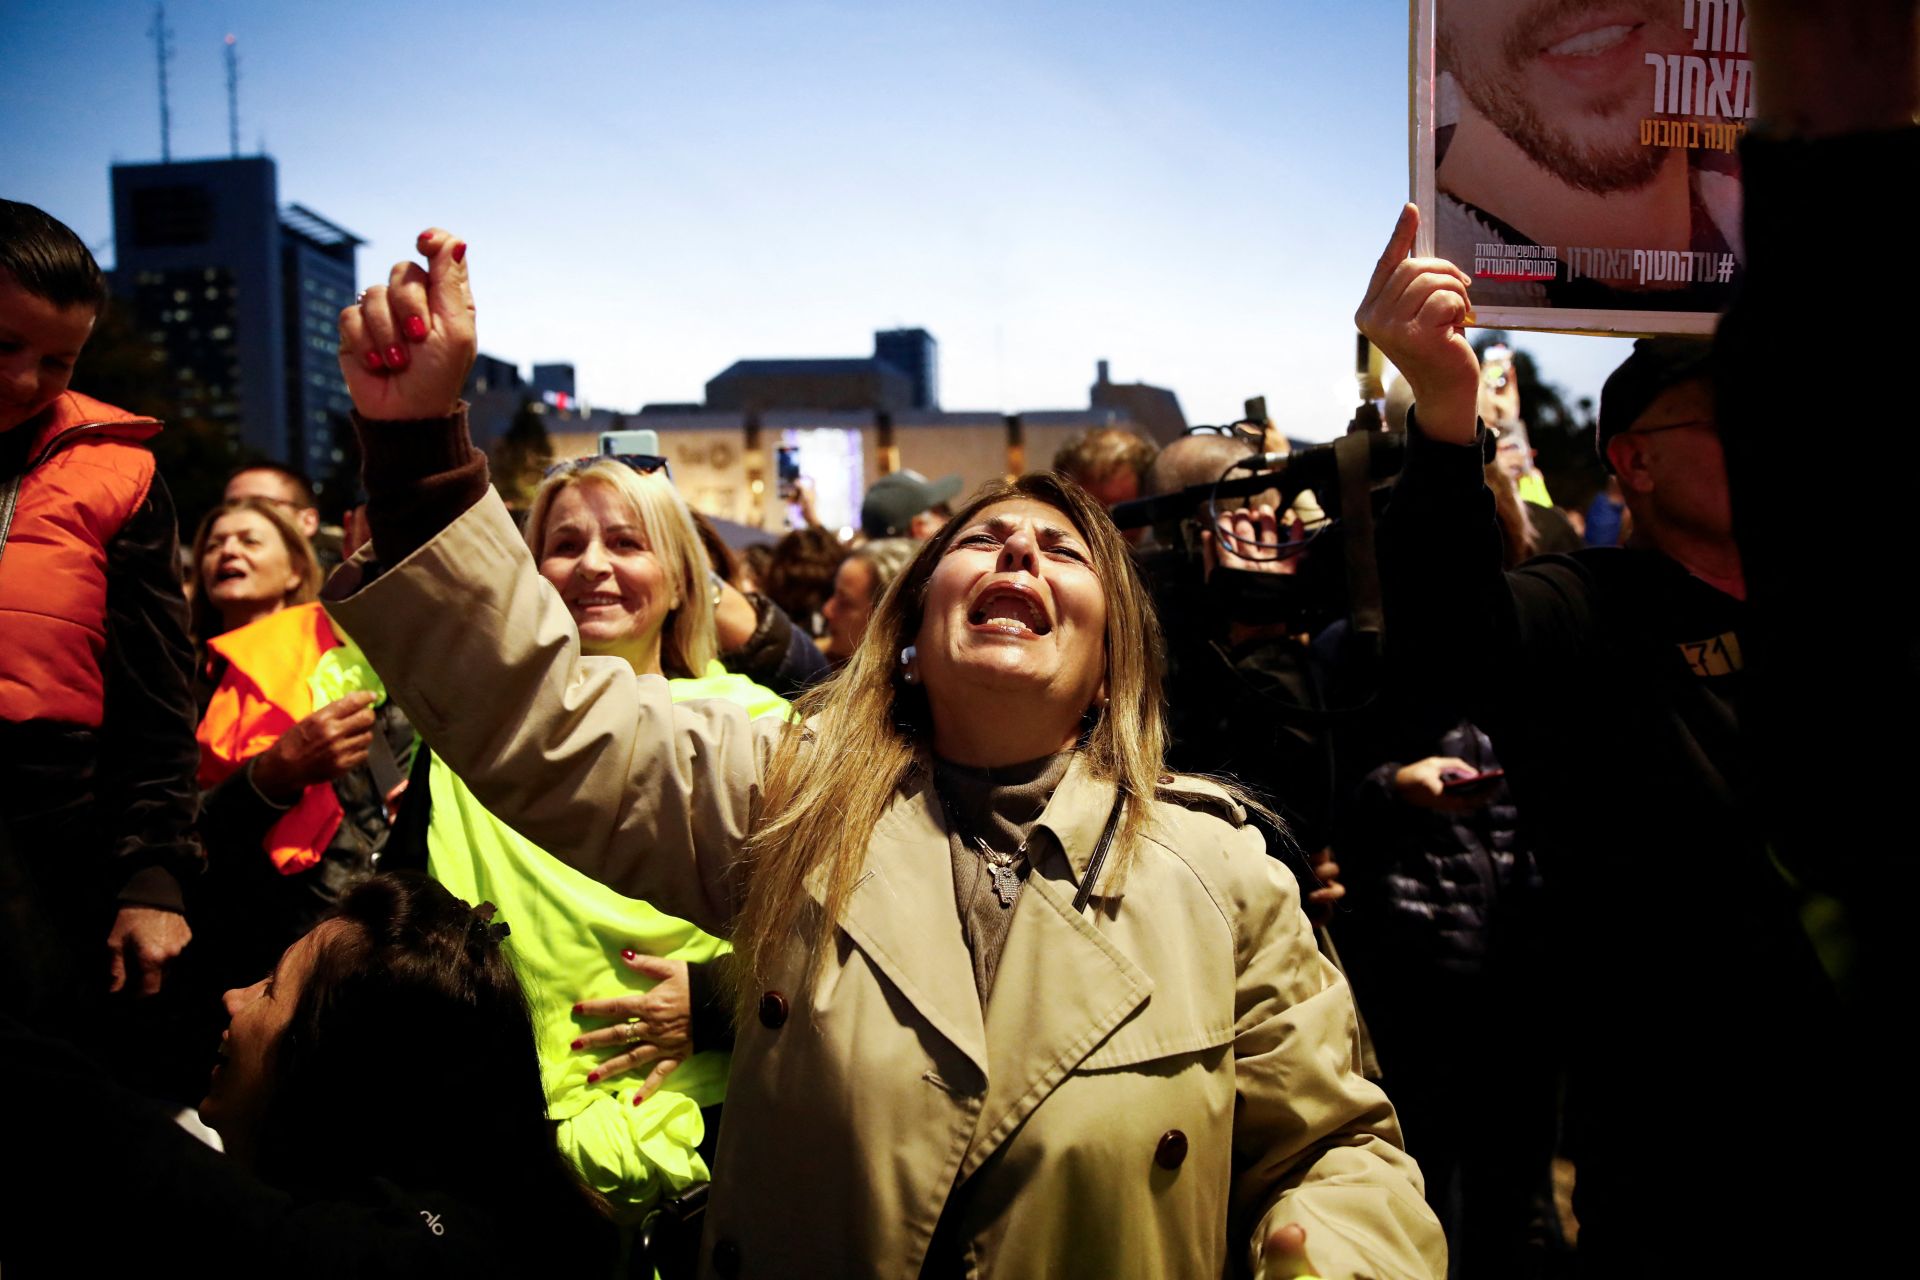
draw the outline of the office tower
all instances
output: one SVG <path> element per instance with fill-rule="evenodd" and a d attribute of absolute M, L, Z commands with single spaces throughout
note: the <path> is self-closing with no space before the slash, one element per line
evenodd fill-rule
<path fill-rule="evenodd" d="M 339 312 L 356 298 L 355 259 L 359 238 L 297 202 L 280 214 L 289 434 L 287 460 L 322 485 L 346 463 L 349 448 L 351 400 L 337 364 Z"/>
<path fill-rule="evenodd" d="M 226 428 L 237 451 L 289 464 L 324 482 L 342 459 L 348 402 L 336 362 L 338 311 L 354 299 L 358 238 L 302 205 L 279 207 L 276 165 L 268 156 L 175 163 L 114 165 L 111 174 L 116 247 L 115 292 L 131 302 L 135 323 L 165 354 L 161 375 L 179 379 L 185 404 Z"/>

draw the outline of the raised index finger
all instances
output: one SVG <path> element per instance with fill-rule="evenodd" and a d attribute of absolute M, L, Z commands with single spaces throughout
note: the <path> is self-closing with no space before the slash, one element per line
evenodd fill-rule
<path fill-rule="evenodd" d="M 1403 206 L 1388 243 L 1371 276 L 1365 297 L 1370 300 L 1380 291 L 1398 263 L 1405 260 L 1413 250 L 1419 224 L 1418 206 L 1409 201 Z"/>
<path fill-rule="evenodd" d="M 436 227 L 421 233 L 417 243 L 418 250 L 428 259 L 428 303 L 433 315 L 453 333 L 469 332 L 473 329 L 475 309 L 465 260 L 466 243 L 444 229 Z"/>

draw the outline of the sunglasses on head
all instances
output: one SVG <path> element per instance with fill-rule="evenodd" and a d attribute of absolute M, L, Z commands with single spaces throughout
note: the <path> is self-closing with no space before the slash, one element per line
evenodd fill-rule
<path fill-rule="evenodd" d="M 670 481 L 671 475 L 668 460 L 662 456 L 638 454 L 602 454 L 567 460 L 549 467 L 543 475 L 542 480 L 584 469 L 598 462 L 611 460 L 624 464 L 641 474 L 665 473 Z"/>

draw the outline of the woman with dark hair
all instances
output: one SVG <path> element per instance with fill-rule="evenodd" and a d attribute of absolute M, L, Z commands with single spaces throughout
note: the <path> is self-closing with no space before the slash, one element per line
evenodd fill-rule
<path fill-rule="evenodd" d="M 897 576 L 905 569 L 916 553 L 919 545 L 909 538 L 882 538 L 867 542 L 843 559 L 835 575 L 833 593 L 822 610 L 828 629 L 827 658 L 836 666 L 846 663 L 858 648 L 876 605 Z"/>
<path fill-rule="evenodd" d="M 0 1080 L 14 1099 L 85 1098 L 75 1107 L 19 1106 L 9 1121 L 9 1159 L 36 1176 L 17 1180 L 0 1210 L 0 1264 L 25 1276 L 56 1260 L 64 1273 L 118 1263 L 171 1264 L 197 1275 L 525 1276 L 549 1269 L 557 1255 L 585 1277 L 610 1273 L 612 1229 L 558 1151 L 548 1122 L 526 998 L 499 944 L 507 927 L 424 877 L 385 875 L 358 884 L 334 914 L 288 949 L 270 975 L 225 997 L 231 1020 L 200 1115 L 223 1138 L 226 1158 L 206 1149 L 160 1113 L 115 1090 L 62 1046 L 0 1026 Z M 112 1190 L 94 1196 L 107 1152 Z"/>
<path fill-rule="evenodd" d="M 792 619 L 816 638 L 823 636 L 826 630 L 822 609 L 834 590 L 834 576 L 848 552 L 831 531 L 815 525 L 789 531 L 775 544 L 764 581 L 766 594 Z"/>
<path fill-rule="evenodd" d="M 715 1275 L 1203 1276 L 1253 1266 L 1264 1276 L 1430 1276 L 1444 1270 L 1444 1244 L 1386 1097 L 1357 1074 L 1353 1005 L 1339 975 L 1317 955 L 1291 873 L 1269 856 L 1240 796 L 1214 782 L 1165 773 L 1157 625 L 1122 538 L 1099 506 L 1073 482 L 1036 474 L 979 492 L 922 548 L 876 608 L 864 641 L 840 674 L 801 701 L 805 724 L 759 719 L 722 700 L 674 703 L 666 680 L 581 651 L 580 632 L 485 483 L 485 461 L 466 439 L 458 396 L 476 347 L 463 244 L 437 229 L 419 239 L 432 271 L 405 264 L 341 315 L 341 364 L 360 414 L 376 546 L 393 567 L 346 565 L 330 600 L 436 748 L 496 815 L 589 875 L 734 939 L 741 1013 L 702 1254 Z M 368 354 L 402 342 L 401 357 L 372 372 Z"/>

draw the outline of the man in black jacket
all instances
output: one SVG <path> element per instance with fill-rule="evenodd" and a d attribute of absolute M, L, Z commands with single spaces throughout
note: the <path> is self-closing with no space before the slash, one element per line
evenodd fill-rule
<path fill-rule="evenodd" d="M 1583 1262 L 1599 1274 L 1706 1273 L 1752 1247 L 1779 1191 L 1843 1150 L 1821 1126 L 1782 1106 L 1823 1083 L 1815 1055 L 1837 1035 L 1834 994 L 1801 927 L 1794 897 L 1742 800 L 1738 727 L 1747 613 L 1704 343 L 1644 342 L 1606 384 L 1600 438 L 1634 517 L 1635 545 L 1541 558 L 1504 573 L 1492 498 L 1481 478 L 1486 439 L 1476 420 L 1477 362 L 1464 336 L 1468 278 L 1447 261 L 1409 258 L 1418 214 L 1407 208 L 1356 319 L 1414 386 L 1407 463 L 1379 533 L 1390 659 L 1428 689 L 1455 691 L 1500 748 L 1518 801 L 1537 821 L 1571 1052 L 1568 1108 Z M 1704 1136 L 1700 1161 L 1673 1151 L 1684 1135 Z"/>

